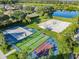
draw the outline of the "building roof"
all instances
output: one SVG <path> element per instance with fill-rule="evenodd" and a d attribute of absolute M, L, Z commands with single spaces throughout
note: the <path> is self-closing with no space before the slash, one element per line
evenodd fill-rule
<path fill-rule="evenodd" d="M 40 16 L 39 15 L 35 13 L 34 13 L 27 15 L 28 18 L 32 18 Z"/>
<path fill-rule="evenodd" d="M 11 5 L 7 5 L 9 4 L 5 5 L 5 9 L 9 10 L 14 9 L 16 9 Z"/>

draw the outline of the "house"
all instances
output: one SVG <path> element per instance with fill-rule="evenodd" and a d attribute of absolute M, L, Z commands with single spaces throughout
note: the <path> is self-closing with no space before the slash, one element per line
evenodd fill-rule
<path fill-rule="evenodd" d="M 17 5 L 15 6 L 14 6 L 16 10 L 24 9 L 23 8 L 23 6 L 21 5 Z"/>
<path fill-rule="evenodd" d="M 33 14 L 27 14 L 26 18 L 27 18 L 29 22 L 33 23 L 34 22 L 39 23 L 40 21 L 39 15 L 35 13 L 31 13 Z"/>
<path fill-rule="evenodd" d="M 6 4 L 5 7 L 6 10 L 14 10 L 15 9 L 13 5 Z"/>
<path fill-rule="evenodd" d="M 31 18 L 29 19 L 34 18 L 40 17 L 39 16 L 39 15 L 35 13 L 31 13 L 33 14 L 29 14 L 28 13 L 27 18 Z"/>
<path fill-rule="evenodd" d="M 9 11 L 6 11 L 2 14 L 6 15 L 10 15 L 9 16 L 14 13 L 13 12 L 12 10 L 7 10 Z"/>

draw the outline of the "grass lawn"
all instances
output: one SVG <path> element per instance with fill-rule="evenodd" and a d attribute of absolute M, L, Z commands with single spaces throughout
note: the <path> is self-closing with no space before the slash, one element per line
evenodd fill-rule
<path fill-rule="evenodd" d="M 4 38 L 2 33 L 0 31 L 0 50 L 4 52 L 2 53 L 6 53 L 7 52 L 5 48 L 7 46 L 3 45 L 3 40 L 2 39 Z"/>
<path fill-rule="evenodd" d="M 17 59 L 16 55 L 15 54 L 15 53 L 7 57 L 9 59 Z"/>
<path fill-rule="evenodd" d="M 20 4 L 30 6 L 47 6 L 45 5 L 49 6 L 52 6 L 54 4 L 46 4 L 34 3 L 18 3 Z"/>

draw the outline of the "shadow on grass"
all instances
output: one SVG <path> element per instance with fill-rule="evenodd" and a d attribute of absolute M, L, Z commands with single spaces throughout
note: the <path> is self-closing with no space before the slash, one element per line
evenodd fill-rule
<path fill-rule="evenodd" d="M 50 56 L 49 59 L 70 59 L 70 54 L 60 54 L 56 56 Z"/>

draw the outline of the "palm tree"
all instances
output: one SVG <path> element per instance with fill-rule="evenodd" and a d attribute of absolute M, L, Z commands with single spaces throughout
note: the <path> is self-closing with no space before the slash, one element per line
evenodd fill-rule
<path fill-rule="evenodd" d="M 31 19 L 27 17 L 25 17 L 25 19 L 28 24 L 31 23 Z"/>
<path fill-rule="evenodd" d="M 24 18 L 25 20 L 26 14 L 24 12 L 20 11 L 16 11 L 12 14 L 11 15 L 10 17 L 13 21 L 18 22 L 16 21 L 21 21 L 21 23 Z"/>
<path fill-rule="evenodd" d="M 1 24 L 5 26 L 6 26 L 7 23 L 8 25 L 9 16 L 7 15 L 1 15 L 0 17 L 0 21 L 2 21 L 2 23 Z"/>
<path fill-rule="evenodd" d="M 79 25 L 79 18 L 78 16 L 77 24 Z"/>
<path fill-rule="evenodd" d="M 0 36 L 1 40 L 0 38 L 0 44 L 1 48 L 5 51 L 7 51 L 7 45 L 3 34 L 2 33 L 1 31 Z"/>
<path fill-rule="evenodd" d="M 18 57 L 20 59 L 26 59 L 27 58 L 26 54 L 28 54 L 26 52 L 22 50 L 23 51 L 19 52 Z"/>
<path fill-rule="evenodd" d="M 75 40 L 74 37 L 74 33 L 70 33 L 69 35 L 66 35 L 66 39 L 67 37 L 66 41 L 71 52 L 72 53 L 74 53 L 74 47 L 78 45 L 76 41 L 73 40 Z"/>

